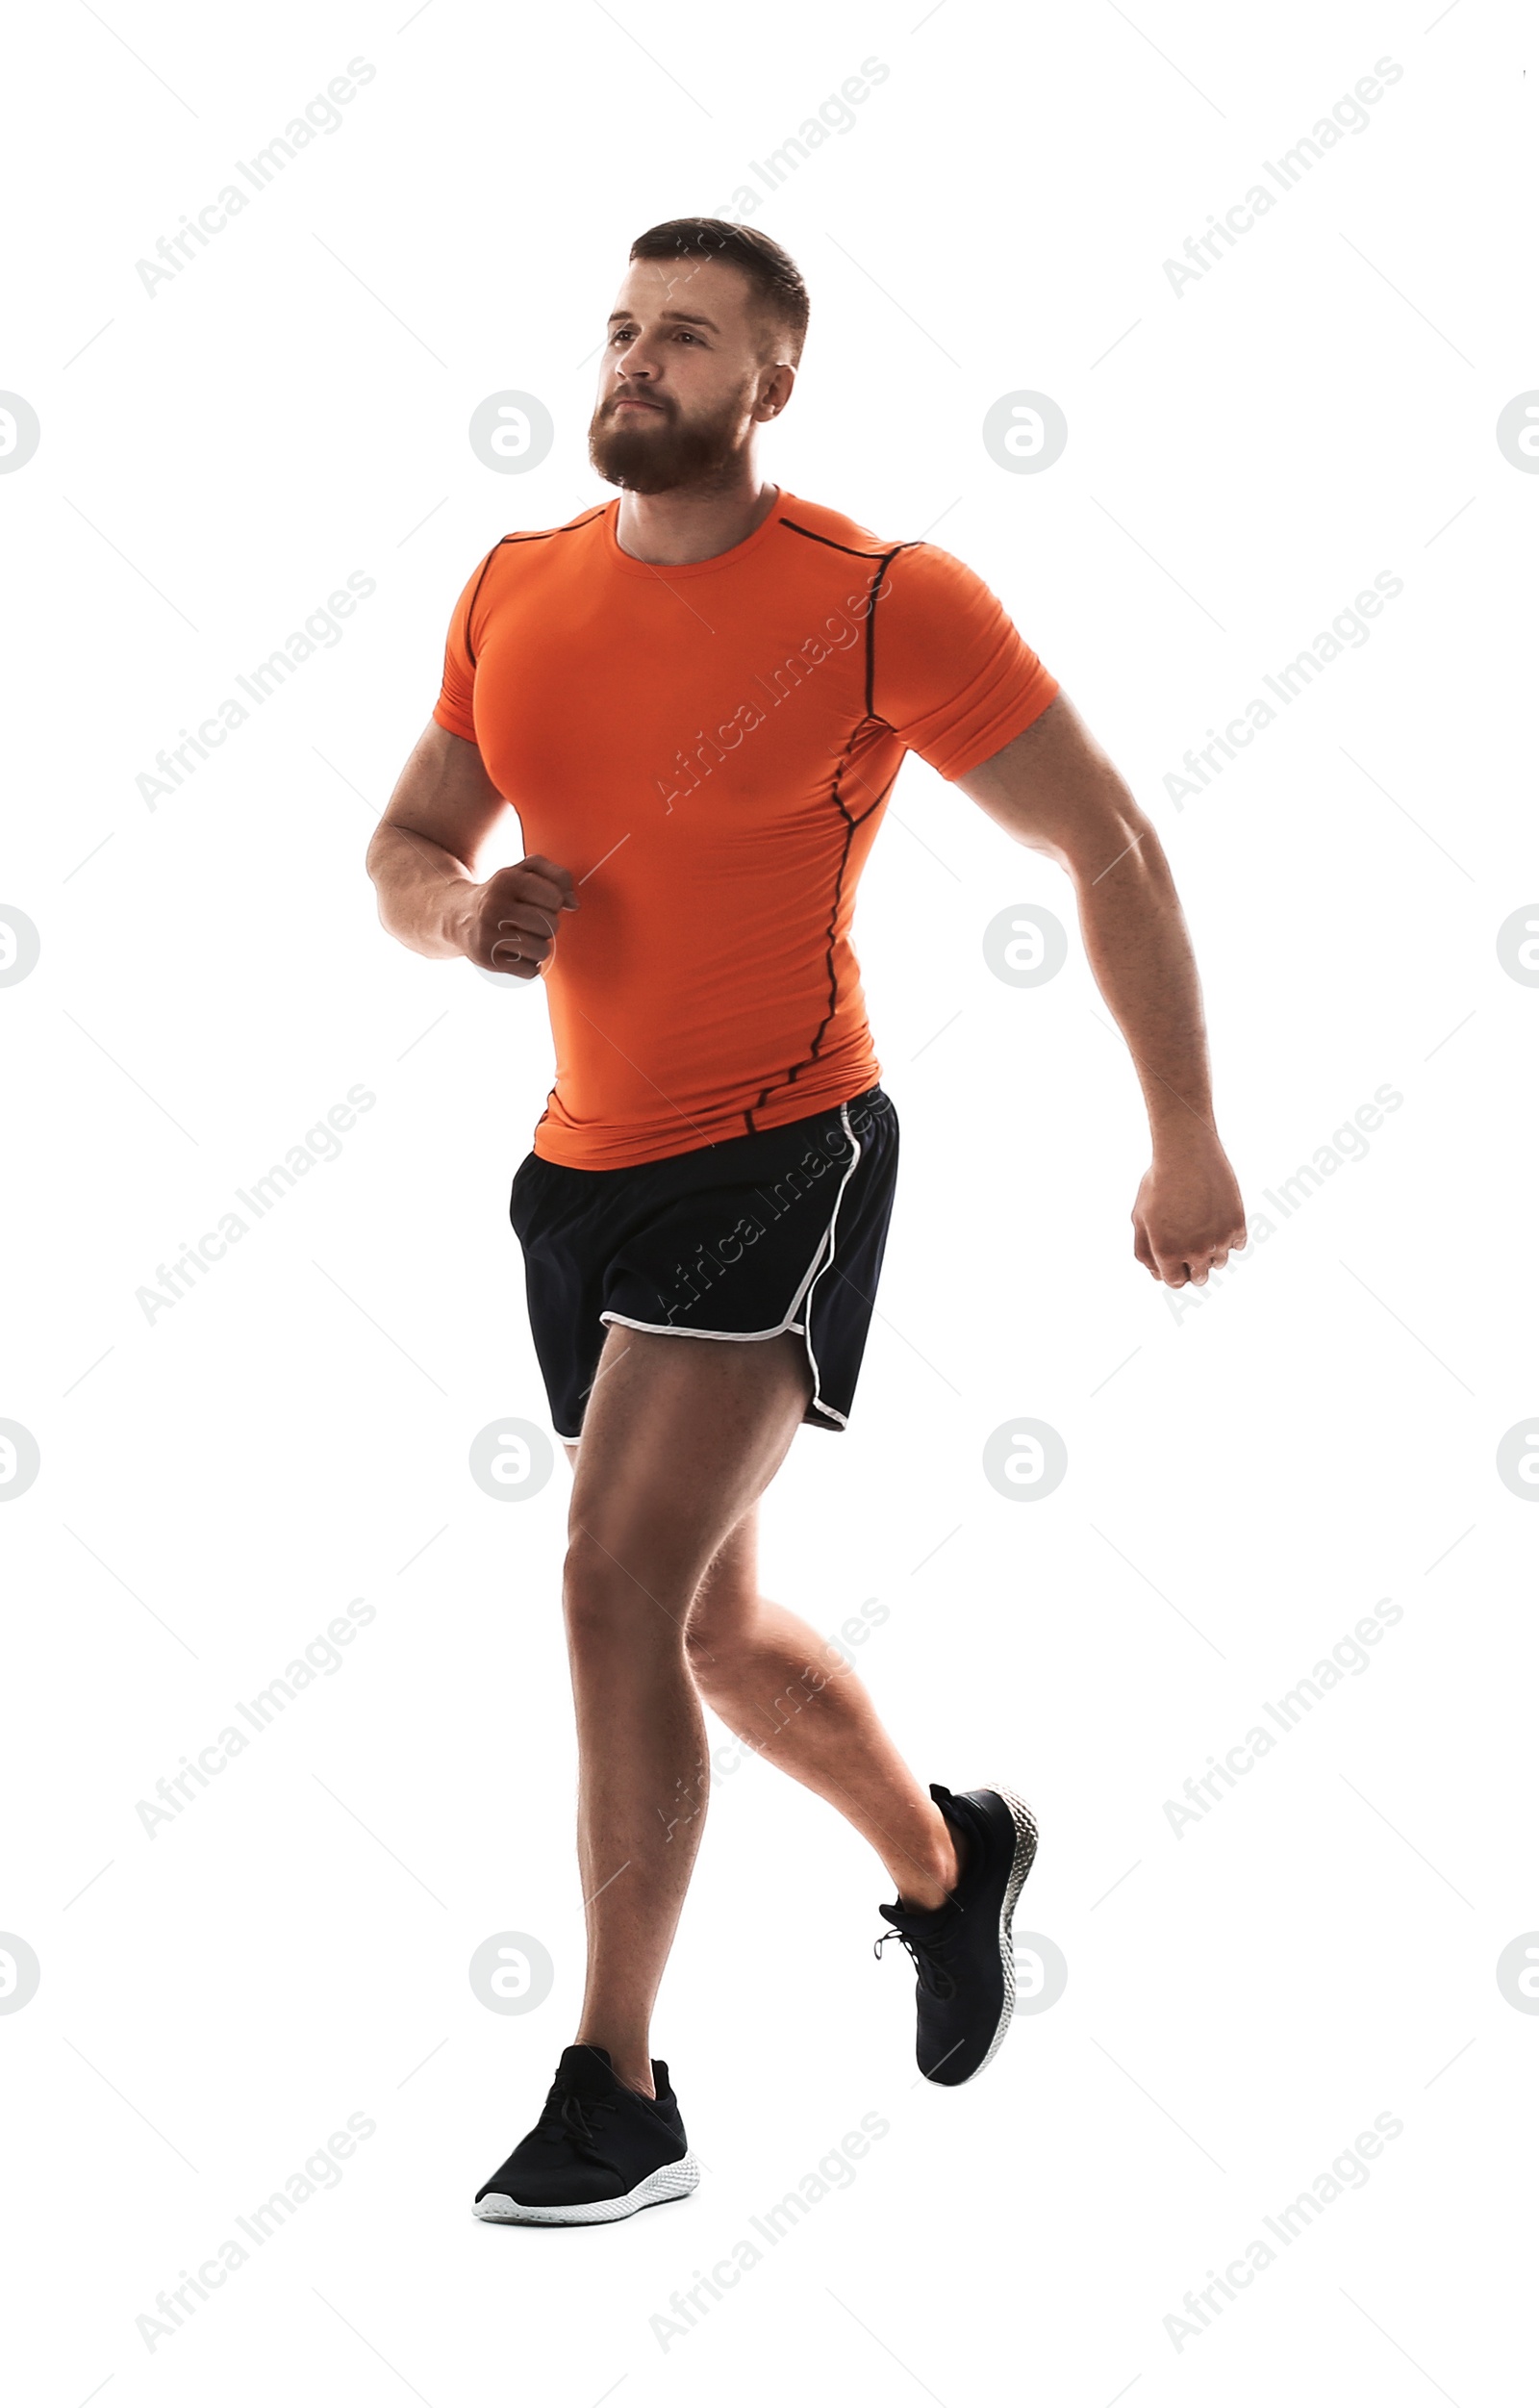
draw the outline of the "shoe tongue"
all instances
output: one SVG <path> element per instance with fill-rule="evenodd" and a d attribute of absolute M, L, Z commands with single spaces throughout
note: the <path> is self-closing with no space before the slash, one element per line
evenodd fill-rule
<path fill-rule="evenodd" d="M 573 2043 L 563 2050 L 556 2078 L 568 2090 L 578 2096 L 594 2097 L 607 2095 L 618 2086 L 609 2052 L 593 2045 Z"/>

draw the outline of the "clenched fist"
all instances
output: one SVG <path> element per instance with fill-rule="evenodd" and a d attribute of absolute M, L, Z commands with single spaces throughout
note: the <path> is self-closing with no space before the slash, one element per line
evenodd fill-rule
<path fill-rule="evenodd" d="M 580 908 L 571 873 L 542 856 L 529 856 L 517 864 L 498 870 L 484 883 L 474 888 L 456 924 L 455 934 L 461 951 L 479 967 L 528 980 L 538 976 L 554 952 L 559 915 Z"/>
<path fill-rule="evenodd" d="M 1217 1139 L 1200 1130 L 1157 1148 L 1155 1160 L 1142 1180 L 1132 1214 L 1135 1256 L 1154 1279 L 1172 1287 L 1206 1284 L 1211 1270 L 1224 1266 L 1231 1249 L 1244 1249 L 1248 1242 L 1245 1209 L 1233 1170 Z"/>

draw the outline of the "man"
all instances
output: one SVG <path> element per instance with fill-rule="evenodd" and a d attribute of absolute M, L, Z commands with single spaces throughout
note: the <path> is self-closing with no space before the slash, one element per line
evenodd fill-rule
<path fill-rule="evenodd" d="M 1240 1191 L 1214 1128 L 1198 983 L 1171 876 L 1150 823 L 992 594 L 965 565 L 928 544 L 883 542 L 837 512 L 760 481 L 755 437 L 790 401 L 809 307 L 794 263 L 764 234 L 717 219 L 677 219 L 638 240 L 610 321 L 589 451 L 619 496 L 552 528 L 508 535 L 475 568 L 451 617 L 442 695 L 368 849 L 383 925 L 413 950 L 546 983 L 558 1075 L 510 1199 L 552 1419 L 574 1465 L 564 1598 L 581 1761 L 578 1844 L 590 1946 L 583 2014 L 538 2122 L 475 2199 L 476 2214 L 505 2222 L 605 2222 L 694 2189 L 698 2177 L 666 2064 L 649 2059 L 649 2017 L 698 1844 L 707 1786 L 702 1699 L 745 1741 L 838 1808 L 875 1848 L 897 1890 L 883 1915 L 916 1961 L 920 2068 L 943 2086 L 972 2079 L 999 2047 L 1013 2009 L 1011 1915 L 1037 1844 L 1030 1811 L 1009 1790 L 922 1788 L 898 1756 L 855 1673 L 756 1584 L 756 1506 L 801 1423 L 838 1432 L 849 1414 L 883 1253 L 899 1144 L 896 1110 L 880 1086 L 849 930 L 856 885 L 906 748 L 917 750 L 1019 840 L 1057 860 L 1074 880 L 1090 965 L 1137 1063 L 1153 1147 L 1133 1210 L 1134 1255 L 1158 1280 L 1199 1283 L 1246 1239 Z M 476 856 L 513 806 L 528 854 L 480 882 Z"/>

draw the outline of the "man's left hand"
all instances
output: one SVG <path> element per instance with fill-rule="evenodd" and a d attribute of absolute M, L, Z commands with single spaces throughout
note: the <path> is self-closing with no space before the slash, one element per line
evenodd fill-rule
<path fill-rule="evenodd" d="M 1157 1143 L 1153 1161 L 1142 1180 L 1132 1213 L 1135 1256 L 1155 1279 L 1172 1287 L 1205 1284 L 1211 1270 L 1224 1267 L 1232 1249 L 1243 1249 L 1249 1241 L 1243 1203 L 1237 1179 L 1217 1136 L 1200 1129 L 1192 1136 Z"/>

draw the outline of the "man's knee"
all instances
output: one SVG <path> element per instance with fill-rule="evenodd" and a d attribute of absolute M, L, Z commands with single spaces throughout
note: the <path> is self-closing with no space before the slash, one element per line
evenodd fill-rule
<path fill-rule="evenodd" d="M 597 1641 L 633 1634 L 638 1630 L 680 1645 L 691 1583 L 669 1559 L 669 1551 L 649 1542 L 643 1535 L 616 1533 L 606 1539 L 581 1529 L 570 1535 L 564 1566 L 564 1604 L 568 1627 L 574 1641 L 590 1637 Z"/>

